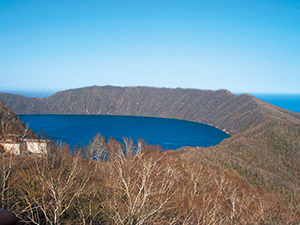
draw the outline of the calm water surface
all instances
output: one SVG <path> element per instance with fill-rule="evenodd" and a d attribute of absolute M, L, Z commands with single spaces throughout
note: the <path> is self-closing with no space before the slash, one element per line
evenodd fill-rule
<path fill-rule="evenodd" d="M 277 106 L 291 111 L 298 112 L 300 113 L 300 94 L 274 94 L 273 94 L 256 93 L 251 95 L 255 95 L 254 96 L 261 99 L 262 100 Z"/>
<path fill-rule="evenodd" d="M 171 119 L 146 117 L 124 116 L 82 115 L 19 115 L 19 118 L 25 122 L 34 132 L 45 131 L 51 139 L 60 140 L 68 144 L 72 147 L 80 143 L 87 145 L 92 138 L 99 132 L 106 138 L 112 137 L 121 142 L 123 137 L 130 137 L 135 141 L 140 138 L 144 139 L 148 144 L 159 145 L 166 149 L 176 149 L 185 146 L 201 146 L 206 147 L 217 144 L 224 139 L 229 137 L 229 135 L 222 131 L 214 127 L 200 123 Z"/>

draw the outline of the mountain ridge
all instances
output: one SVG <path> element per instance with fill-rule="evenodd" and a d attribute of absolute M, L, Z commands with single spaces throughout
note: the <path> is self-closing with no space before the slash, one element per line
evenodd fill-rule
<path fill-rule="evenodd" d="M 283 109 L 262 101 L 251 95 L 247 94 L 235 95 L 228 91 L 223 89 L 215 91 L 194 89 L 141 87 L 90 86 L 92 87 L 87 87 L 62 91 L 56 93 L 46 98 L 30 98 L 19 95 L 12 94 L 0 93 L 0 100 L 8 107 L 18 114 L 82 114 L 105 115 L 123 115 L 146 116 L 181 119 L 208 124 L 216 127 L 232 135 L 242 132 L 251 126 L 256 125 L 272 117 L 300 123 L 300 114 Z"/>
<path fill-rule="evenodd" d="M 144 87 L 131 87 L 93 86 L 78 89 L 74 89 L 58 92 L 53 95 L 43 99 L 26 97 L 18 95 L 0 93 L 0 101 L 15 112 L 19 114 L 82 114 L 147 116 L 182 119 L 209 124 L 229 133 L 231 137 L 221 141 L 218 145 L 206 148 L 196 147 L 183 147 L 175 152 L 183 159 L 191 159 L 196 162 L 201 162 L 242 177 L 250 184 L 268 193 L 275 193 L 278 199 L 290 199 L 296 213 L 300 213 L 298 207 L 300 200 L 300 113 L 292 112 L 270 104 L 248 94 L 235 95 L 226 90 L 211 91 L 209 90 L 187 89 L 175 88 L 177 89 Z"/>

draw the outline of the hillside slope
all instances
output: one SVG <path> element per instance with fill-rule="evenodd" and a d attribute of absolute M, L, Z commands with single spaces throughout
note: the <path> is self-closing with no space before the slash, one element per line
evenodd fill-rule
<path fill-rule="evenodd" d="M 47 98 L 29 98 L 19 95 L 0 93 L 0 100 L 8 107 L 18 114 L 83 114 L 112 115 L 126 115 L 147 116 L 173 118 L 187 120 L 209 124 L 227 132 L 231 135 L 240 133 L 250 127 L 258 125 L 264 121 L 274 117 L 298 123 L 300 122 L 300 114 L 288 111 L 262 101 L 248 94 L 239 95 L 235 95 L 226 90 L 210 91 L 209 90 L 153 88 L 149 87 L 131 87 L 94 86 L 70 90 L 59 92 Z"/>
<path fill-rule="evenodd" d="M 26 126 L 15 114 L 12 110 L 3 105 L 3 104 L 0 100 L 0 127 L 1 125 L 0 132 L 0 140 L 8 137 L 12 138 L 13 137 L 24 137 L 31 138 L 35 137 L 35 134 L 29 129 Z"/>
<path fill-rule="evenodd" d="M 210 124 L 228 132 L 232 136 L 215 146 L 207 148 L 195 147 L 184 147 L 176 151 L 182 159 L 197 164 L 202 163 L 239 176 L 252 185 L 266 192 L 275 194 L 280 201 L 287 202 L 292 214 L 300 217 L 300 114 L 283 109 L 267 103 L 247 94 L 235 95 L 225 90 L 212 91 L 189 89 L 175 89 L 140 87 L 128 87 L 124 88 L 107 86 L 103 87 L 95 86 L 59 92 L 47 98 L 27 98 L 23 96 L 10 94 L 0 94 L 0 101 L 17 113 L 32 114 L 69 114 L 128 115 L 162 117 L 182 119 Z"/>

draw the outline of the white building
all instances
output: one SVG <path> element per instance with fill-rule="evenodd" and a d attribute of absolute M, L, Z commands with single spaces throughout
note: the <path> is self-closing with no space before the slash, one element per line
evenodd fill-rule
<path fill-rule="evenodd" d="M 49 146 L 50 141 L 49 140 L 37 139 L 29 139 L 17 140 L 8 139 L 0 141 L 0 145 L 5 152 L 11 152 L 16 155 L 31 153 L 46 153 L 47 150 Z"/>

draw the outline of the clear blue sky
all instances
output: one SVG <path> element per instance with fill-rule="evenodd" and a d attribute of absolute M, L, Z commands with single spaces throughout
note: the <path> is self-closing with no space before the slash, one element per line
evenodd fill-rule
<path fill-rule="evenodd" d="M 224 88 L 233 92 L 300 93 L 300 1 L 279 1 L 207 0 L 203 1 L 175 0 L 152 1 L 141 0 L 113 1 L 101 0 L 96 1 L 84 0 L 61 0 L 55 1 L 47 0 L 19 0 L 0 0 L 0 90 L 19 89 L 62 90 L 94 85 L 174 87 L 206 89 L 214 90 Z"/>

